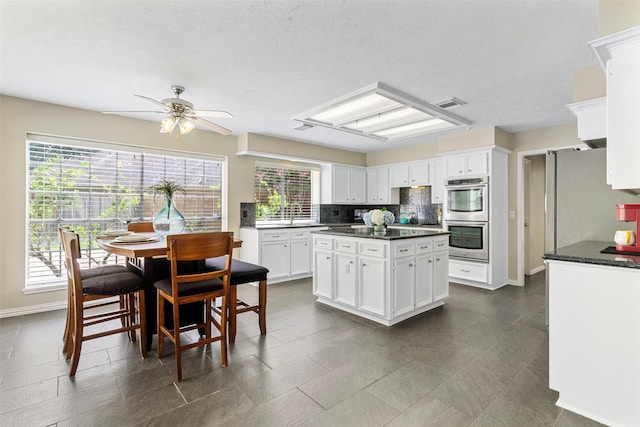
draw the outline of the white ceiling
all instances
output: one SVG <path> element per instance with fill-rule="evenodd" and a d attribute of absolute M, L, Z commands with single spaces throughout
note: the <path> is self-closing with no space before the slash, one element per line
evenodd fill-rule
<path fill-rule="evenodd" d="M 195 104 L 195 109 L 219 109 L 231 112 L 236 118 L 212 120 L 238 134 L 249 132 L 366 152 L 432 141 L 432 136 L 385 142 L 324 128 L 297 131 L 291 117 L 325 102 L 379 81 L 430 103 L 454 96 L 468 103 L 450 111 L 471 121 L 474 128 L 497 126 L 511 133 L 567 123 L 576 120 L 564 105 L 573 102 L 573 71 L 595 64 L 597 59 L 586 43 L 598 37 L 598 0 L 445 0 L 327 0 L 148 1 L 94 0 L 65 1 L 0 0 L 0 94 L 92 110 L 153 110 L 154 105 L 132 95 L 137 94 L 159 99 L 171 97 L 170 86 L 176 84 L 187 87 L 182 97 Z M 157 114 L 131 116 L 156 121 L 148 126 L 159 127 Z"/>

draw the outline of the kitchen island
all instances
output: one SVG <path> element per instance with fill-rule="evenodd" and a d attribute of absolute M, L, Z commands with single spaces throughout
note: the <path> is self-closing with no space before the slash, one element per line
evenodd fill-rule
<path fill-rule="evenodd" d="M 387 228 L 379 233 L 371 228 L 331 227 L 327 230 L 313 231 L 313 290 L 319 302 L 388 326 L 392 325 L 444 304 L 449 292 L 448 273 L 448 232 L 444 231 Z"/>
<path fill-rule="evenodd" d="M 558 406 L 605 424 L 613 426 L 640 426 L 640 253 L 636 255 L 609 254 L 599 252 L 611 244 L 604 242 L 587 241 L 574 244 L 546 254 L 549 303 L 549 387 L 559 392 Z"/>

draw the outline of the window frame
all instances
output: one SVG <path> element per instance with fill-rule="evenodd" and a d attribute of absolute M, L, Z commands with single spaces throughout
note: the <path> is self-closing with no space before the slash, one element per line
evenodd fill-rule
<path fill-rule="evenodd" d="M 130 169 L 131 175 L 140 172 L 141 176 L 138 183 L 138 193 L 132 194 L 141 195 L 141 199 L 152 195 L 143 179 L 145 165 L 157 155 L 164 162 L 176 159 L 186 167 L 195 161 L 212 162 L 216 163 L 213 170 L 206 168 L 202 170 L 207 172 L 203 177 L 214 180 L 213 184 L 202 183 L 202 188 L 207 189 L 207 185 L 215 185 L 219 182 L 220 188 L 208 193 L 197 193 L 199 197 L 204 197 L 210 201 L 198 207 L 203 212 L 207 212 L 207 207 L 214 203 L 220 203 L 219 219 L 216 220 L 217 214 L 211 215 L 212 220 L 207 220 L 208 216 L 195 216 L 196 221 L 205 219 L 205 222 L 218 221 L 220 229 L 228 229 L 228 157 L 218 155 L 210 155 L 179 150 L 159 149 L 143 146 L 54 136 L 41 134 L 27 133 L 25 148 L 26 160 L 25 263 L 25 293 L 31 293 L 66 288 L 66 277 L 61 257 L 61 249 L 54 255 L 55 242 L 47 251 L 53 251 L 52 256 L 61 267 L 59 277 L 53 269 L 51 274 L 40 273 L 32 267 L 31 227 L 35 220 L 31 217 L 32 173 L 32 143 L 59 145 L 65 149 L 70 148 L 69 153 L 74 154 L 74 149 L 78 149 L 79 154 L 83 150 L 106 150 L 112 153 L 128 153 L 141 155 L 139 168 Z M 143 217 L 145 206 L 139 207 L 141 216 L 130 216 L 127 220 L 150 220 L 162 207 L 163 201 L 159 198 L 146 202 L 151 205 L 151 218 Z M 82 216 L 78 218 L 66 218 L 59 214 L 57 219 L 52 219 L 59 227 L 71 223 L 93 224 L 93 218 Z M 125 262 L 124 258 L 111 255 L 112 260 L 102 264 L 88 260 L 83 261 L 88 264 L 81 267 L 112 264 L 121 264 Z M 95 233 L 89 231 L 84 243 L 85 245 L 95 237 Z M 104 228 L 108 226 L 119 218 L 104 219 Z M 83 260 L 87 251 L 99 252 L 92 243 L 92 247 L 83 251 Z M 154 173 L 162 173 L 165 178 L 170 176 L 167 171 L 153 170 Z M 48 218 L 42 218 L 41 222 L 46 223 Z M 210 165 L 207 163 L 202 163 L 203 168 Z M 182 203 L 188 203 L 187 195 Z M 153 156 L 146 160 L 144 156 Z M 112 171 L 118 171 L 117 165 Z M 126 228 L 125 222 L 120 227 Z M 148 204 L 145 210 L 150 210 Z M 193 202 L 189 202 L 190 208 Z"/>

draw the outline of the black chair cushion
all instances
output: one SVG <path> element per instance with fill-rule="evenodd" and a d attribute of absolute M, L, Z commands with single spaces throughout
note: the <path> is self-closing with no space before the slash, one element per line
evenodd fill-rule
<path fill-rule="evenodd" d="M 221 279 L 216 278 L 216 279 L 205 280 L 194 282 L 183 283 L 179 284 L 179 296 L 185 296 L 217 291 L 223 289 L 223 284 Z M 154 286 L 165 293 L 172 296 L 172 283 L 170 278 L 157 281 Z"/>
<path fill-rule="evenodd" d="M 106 265 L 108 266 L 103 266 L 80 270 L 81 276 L 83 280 L 94 277 L 99 276 L 126 272 L 130 271 L 124 266 L 120 265 Z"/>
<path fill-rule="evenodd" d="M 125 270 L 123 272 L 91 277 L 82 281 L 83 285 L 83 292 L 88 295 L 120 295 L 138 291 L 144 289 L 144 282 L 142 278 L 134 273 Z"/>
<path fill-rule="evenodd" d="M 231 264 L 231 268 L 230 285 L 236 285 L 253 282 L 258 282 L 263 280 L 267 280 L 267 273 L 270 271 L 265 267 L 238 260 L 234 258 Z M 226 259 L 226 255 L 221 257 L 211 258 L 205 260 L 205 268 L 212 270 L 220 270 L 224 268 Z"/>

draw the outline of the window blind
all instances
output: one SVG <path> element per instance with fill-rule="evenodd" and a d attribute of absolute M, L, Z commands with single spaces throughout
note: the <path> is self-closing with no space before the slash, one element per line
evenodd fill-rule
<path fill-rule="evenodd" d="M 186 153 L 145 152 L 142 148 L 113 146 L 88 142 L 83 147 L 80 141 L 73 141 L 69 144 L 42 137 L 32 137 L 28 142 L 28 197 L 27 288 L 50 285 L 65 280 L 64 263 L 60 245 L 58 227 L 67 226 L 79 232 L 82 253 L 81 268 L 120 263 L 125 260 L 100 250 L 95 241 L 95 237 L 109 230 L 126 229 L 126 224 L 131 221 L 151 220 L 162 207 L 164 200 L 154 196 L 148 188 L 163 180 L 175 181 L 186 189 L 186 194 L 178 194 L 175 199 L 176 206 L 185 218 L 188 230 L 195 231 L 219 231 L 222 226 L 222 190 L 224 161 L 220 158 L 207 159 L 203 156 L 191 156 Z"/>
<path fill-rule="evenodd" d="M 255 186 L 256 222 L 293 221 L 297 220 L 310 221 L 316 221 L 318 217 L 317 210 L 319 194 L 320 178 L 319 168 L 311 166 L 297 166 L 283 165 L 272 163 L 256 162 L 255 169 Z"/>

